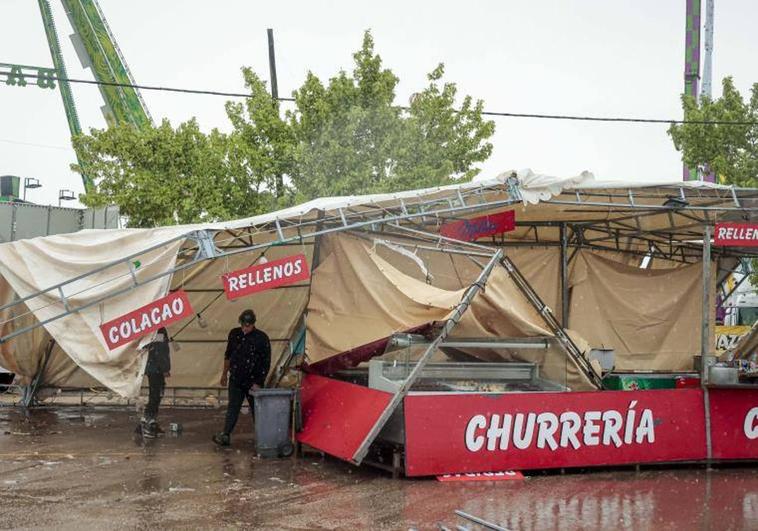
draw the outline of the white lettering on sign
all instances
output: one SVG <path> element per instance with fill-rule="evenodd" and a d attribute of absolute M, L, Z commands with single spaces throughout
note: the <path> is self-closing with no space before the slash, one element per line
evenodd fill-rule
<path fill-rule="evenodd" d="M 230 275 L 227 279 L 229 292 L 234 292 L 242 290 L 249 287 L 266 284 L 280 280 L 284 280 L 299 275 L 303 272 L 304 260 L 298 257 L 295 261 L 282 264 L 278 264 L 258 269 L 253 272 L 244 272 L 234 276 Z"/>
<path fill-rule="evenodd" d="M 471 451 L 478 451 L 484 445 L 485 439 L 483 435 L 474 436 L 477 429 L 483 429 L 486 425 L 486 418 L 482 415 L 475 415 L 468 423 L 465 436 L 467 448 Z M 493 415 L 493 419 L 499 416 Z"/>
<path fill-rule="evenodd" d="M 574 450 L 583 446 L 611 446 L 620 447 L 624 444 L 655 443 L 655 426 L 652 409 L 642 409 L 638 422 L 635 408 L 638 401 L 631 401 L 625 416 L 617 410 L 597 411 L 587 411 L 582 414 L 570 411 L 561 413 L 559 417 L 553 412 L 504 414 L 491 414 L 488 419 L 485 415 L 474 415 L 468 422 L 465 432 L 465 443 L 468 450 L 474 453 L 483 450 L 486 442 L 486 451 L 506 450 L 512 442 L 514 448 L 523 450 L 535 446 L 539 449 L 548 448 L 552 451 L 571 446 Z M 748 438 L 758 438 L 758 408 L 754 408 L 745 419 L 745 432 Z"/>
<path fill-rule="evenodd" d="M 108 338 L 112 344 L 117 344 L 124 340 L 137 337 L 144 331 L 161 324 L 184 312 L 184 301 L 180 298 L 176 298 L 169 302 L 165 302 L 159 307 L 155 307 L 143 313 L 137 317 L 132 317 L 128 320 L 111 326 L 108 330 Z"/>
<path fill-rule="evenodd" d="M 758 240 L 758 228 L 754 226 L 744 225 L 728 226 L 717 226 L 715 234 L 717 240 L 724 240 L 740 242 L 749 242 Z"/>
<path fill-rule="evenodd" d="M 753 440 L 758 438 L 758 407 L 752 407 L 748 412 L 745 417 L 743 426 L 743 430 L 745 435 L 748 439 Z"/>

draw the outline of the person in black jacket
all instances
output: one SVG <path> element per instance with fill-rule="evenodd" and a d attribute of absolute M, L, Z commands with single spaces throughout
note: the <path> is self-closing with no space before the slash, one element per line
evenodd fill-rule
<path fill-rule="evenodd" d="M 146 438 L 155 437 L 161 430 L 157 422 L 157 416 L 165 385 L 165 378 L 170 376 L 171 366 L 168 331 L 164 328 L 160 328 L 157 332 L 154 341 L 147 346 L 148 356 L 145 372 L 148 378 L 149 386 L 149 397 L 142 421 L 142 433 Z"/>
<path fill-rule="evenodd" d="M 255 328 L 256 316 L 252 309 L 246 309 L 239 316 L 240 327 L 234 328 L 229 332 L 223 370 L 220 386 L 228 386 L 228 403 L 224 431 L 213 436 L 213 440 L 217 445 L 226 446 L 230 445 L 230 435 L 236 425 L 243 402 L 246 398 L 252 411 L 253 399 L 249 393 L 251 389 L 263 388 L 270 366 L 271 351 L 269 337 L 262 331 Z"/>

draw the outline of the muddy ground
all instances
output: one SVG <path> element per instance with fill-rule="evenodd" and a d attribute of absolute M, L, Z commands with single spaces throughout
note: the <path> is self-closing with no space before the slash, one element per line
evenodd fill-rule
<path fill-rule="evenodd" d="M 123 409 L 63 407 L 25 412 L 19 408 L 0 407 L 0 528 L 162 528 L 349 529 L 455 529 L 457 525 L 479 530 L 453 514 L 457 508 L 512 529 L 758 529 L 758 468 L 647 470 L 638 473 L 628 470 L 531 476 L 521 481 L 473 483 L 441 483 L 433 479 L 393 480 L 387 473 L 368 468 L 359 468 L 315 454 L 285 459 L 261 460 L 252 453 L 251 420 L 245 415 L 230 449 L 216 449 L 209 438 L 222 424 L 222 410 L 164 410 L 163 422 L 180 421 L 184 429 L 179 436 L 168 435 L 147 444 L 134 436 L 135 412 Z"/>

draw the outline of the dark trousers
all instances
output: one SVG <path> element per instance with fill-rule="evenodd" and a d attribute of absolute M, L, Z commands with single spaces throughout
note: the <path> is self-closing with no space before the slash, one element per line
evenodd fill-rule
<path fill-rule="evenodd" d="M 252 412 L 253 410 L 253 397 L 249 394 L 250 386 L 242 386 L 230 381 L 228 388 L 228 402 L 225 425 L 223 432 L 228 435 L 233 431 L 238 419 L 241 408 L 246 397 Z"/>
<path fill-rule="evenodd" d="M 148 403 L 145 409 L 145 416 L 147 420 L 151 420 L 157 417 L 159 407 L 162 397 L 165 385 L 165 376 L 161 373 L 148 373 L 149 391 L 149 396 Z"/>

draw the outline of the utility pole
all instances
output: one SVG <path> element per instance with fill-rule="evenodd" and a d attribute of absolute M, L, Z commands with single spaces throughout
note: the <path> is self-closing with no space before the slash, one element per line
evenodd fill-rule
<path fill-rule="evenodd" d="M 273 34 L 273 29 L 267 29 L 269 58 L 270 73 L 271 85 L 271 95 L 274 100 L 278 100 L 278 90 L 275 57 L 274 39 Z"/>
<path fill-rule="evenodd" d="M 712 99 L 712 71 L 713 49 L 714 25 L 714 0 L 706 0 L 706 6 L 704 40 L 704 57 L 703 72 L 702 89 L 699 99 L 706 97 Z M 700 170 L 700 179 L 710 182 L 717 182 L 716 176 L 711 170 L 708 164 Z"/>
<path fill-rule="evenodd" d="M 685 83 L 684 94 L 692 97 L 699 102 L 703 95 L 711 98 L 712 90 L 712 66 L 713 44 L 714 10 L 714 0 L 705 0 L 706 5 L 704 47 L 704 58 L 702 84 L 700 88 L 701 48 L 702 18 L 702 0 L 686 0 L 686 28 L 685 51 Z M 703 179 L 715 183 L 715 177 L 706 166 L 705 170 L 683 166 L 683 181 Z"/>
<path fill-rule="evenodd" d="M 686 27 L 685 50 L 685 70 L 684 75 L 685 81 L 684 94 L 692 97 L 698 100 L 699 92 L 700 69 L 701 25 L 701 0 L 686 0 Z M 685 164 L 683 167 L 683 181 L 698 180 L 698 173 L 696 168 L 688 168 Z"/>
<path fill-rule="evenodd" d="M 704 55 L 703 76 L 701 96 L 712 97 L 712 68 L 713 48 L 714 26 L 714 0 L 706 0 L 706 13 L 704 39 Z"/>
<path fill-rule="evenodd" d="M 278 88 L 276 68 L 273 29 L 269 28 L 267 31 L 268 42 L 269 60 L 270 72 L 271 92 L 274 108 L 278 111 Z M 284 188 L 283 177 L 280 173 L 276 175 L 276 185 L 275 194 L 277 198 L 282 197 Z"/>

